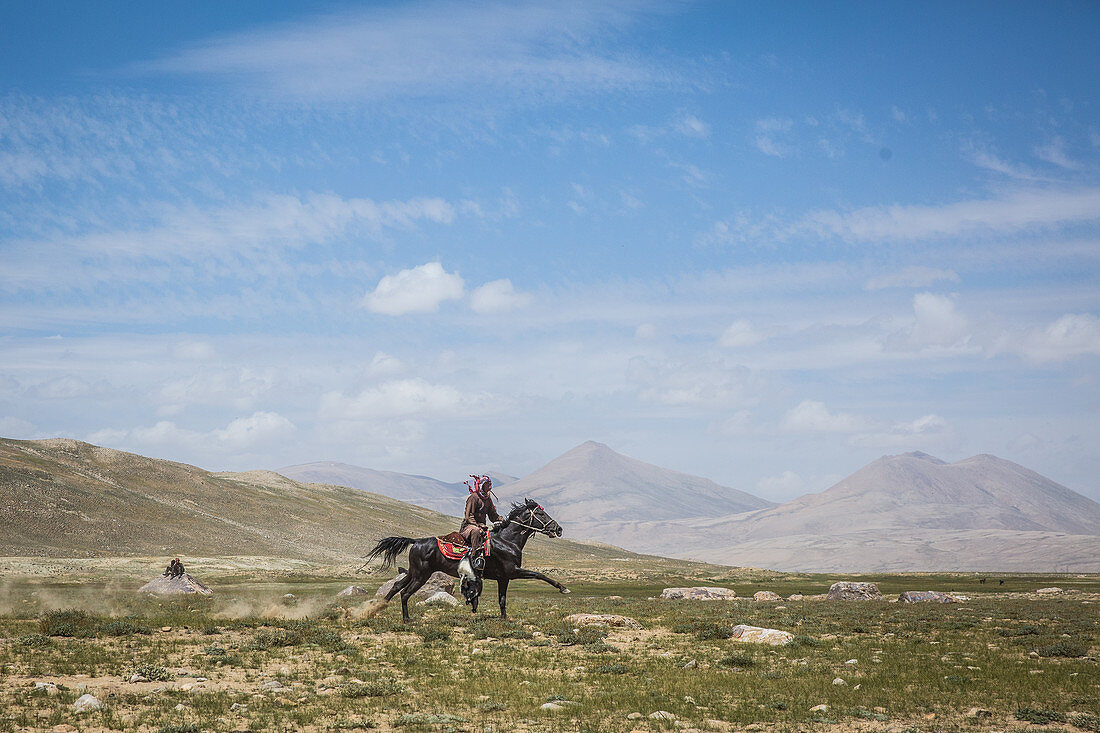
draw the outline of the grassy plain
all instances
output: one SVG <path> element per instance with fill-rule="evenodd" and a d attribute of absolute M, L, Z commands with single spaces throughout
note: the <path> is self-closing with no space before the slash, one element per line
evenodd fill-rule
<path fill-rule="evenodd" d="M 8 561 L 0 578 L 0 730 L 135 730 L 159 732 L 316 730 L 449 731 L 814 730 L 955 731 L 986 730 L 1100 730 L 1100 673 L 1097 636 L 1100 631 L 1100 578 L 1071 576 L 977 575 L 820 576 L 698 566 L 677 573 L 673 564 L 642 573 L 634 566 L 589 580 L 586 569 L 556 570 L 574 592 L 563 596 L 538 582 L 513 582 L 507 623 L 498 618 L 492 582 L 475 617 L 465 608 L 414 608 L 414 622 L 402 627 L 397 603 L 367 619 L 361 601 L 336 602 L 335 592 L 355 581 L 372 591 L 387 576 L 310 568 L 251 570 L 226 562 L 188 568 L 217 592 L 212 598 L 157 599 L 135 593 L 143 578 L 119 576 L 119 566 L 101 563 L 76 574 L 13 572 L 27 567 Z M 803 601 L 753 602 L 752 592 L 767 589 L 784 595 L 822 593 L 837 579 L 874 580 L 889 599 L 902 590 L 952 590 L 971 597 L 961 605 Z M 664 586 L 723 585 L 748 598 L 731 602 L 663 601 L 656 598 Z M 795 642 L 780 648 L 734 643 L 728 629 L 741 622 L 795 633 Z M 576 612 L 613 613 L 637 619 L 642 630 L 573 627 L 563 617 Z M 85 690 L 103 701 L 103 710 L 79 715 L 70 706 Z M 1033 591 L 1054 584 L 1069 592 L 1041 597 Z M 656 711 L 668 711 L 675 719 L 649 719 Z M 557 700 L 562 709 L 548 712 L 540 706 Z M 138 672 L 149 681 L 128 682 Z"/>

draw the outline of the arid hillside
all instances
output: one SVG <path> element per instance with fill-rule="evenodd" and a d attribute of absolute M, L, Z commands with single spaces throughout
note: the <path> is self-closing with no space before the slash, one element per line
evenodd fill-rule
<path fill-rule="evenodd" d="M 131 555 L 228 556 L 265 556 L 300 559 L 320 563 L 347 563 L 363 556 L 378 538 L 388 535 L 427 536 L 457 529 L 458 519 L 358 489 L 320 484 L 302 484 L 272 472 L 214 473 L 192 466 L 104 448 L 72 440 L 20 441 L 0 438 L 0 556 L 101 557 Z M 561 563 L 580 558 L 619 558 L 632 555 L 617 548 L 539 537 L 533 539 L 527 550 L 542 563 Z"/>

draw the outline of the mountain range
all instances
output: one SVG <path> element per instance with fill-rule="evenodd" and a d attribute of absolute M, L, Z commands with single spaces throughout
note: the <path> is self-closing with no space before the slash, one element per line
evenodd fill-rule
<path fill-rule="evenodd" d="M 1100 504 L 1017 464 L 991 455 L 979 455 L 951 464 L 921 452 L 881 457 L 823 492 L 810 494 L 778 505 L 745 492 L 629 458 L 600 443 L 587 441 L 506 487 L 505 495 L 534 497 L 546 505 L 572 536 L 594 539 L 638 551 L 732 565 L 817 572 L 939 570 L 1031 571 L 1050 570 L 1100 571 Z M 336 477 L 314 472 L 312 478 L 335 482 Z M 385 492 L 384 485 L 359 484 L 363 488 Z M 407 500 L 423 504 L 414 494 Z"/>

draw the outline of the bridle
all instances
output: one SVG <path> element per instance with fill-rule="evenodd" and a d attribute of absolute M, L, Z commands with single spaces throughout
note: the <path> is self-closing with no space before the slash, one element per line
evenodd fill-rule
<path fill-rule="evenodd" d="M 547 530 L 551 523 L 557 524 L 555 521 L 547 516 L 548 521 L 543 521 L 541 527 L 537 527 L 515 520 L 510 520 L 509 524 L 515 524 L 519 526 L 536 532 L 540 532 L 549 536 L 553 536 L 552 531 Z M 536 517 L 534 508 L 528 507 L 527 512 L 529 516 L 529 521 L 534 522 Z"/>

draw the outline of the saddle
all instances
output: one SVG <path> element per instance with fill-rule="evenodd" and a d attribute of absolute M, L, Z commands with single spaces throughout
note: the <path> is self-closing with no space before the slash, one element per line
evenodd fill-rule
<path fill-rule="evenodd" d="M 441 553 L 447 558 L 453 560 L 460 560 L 468 554 L 469 548 L 466 544 L 465 538 L 458 532 L 452 532 L 446 535 L 436 537 L 438 546 Z"/>

